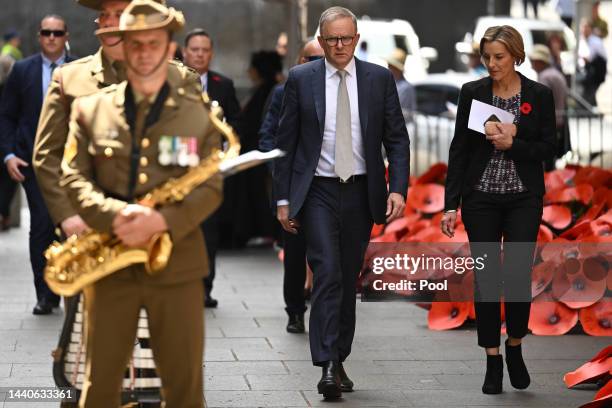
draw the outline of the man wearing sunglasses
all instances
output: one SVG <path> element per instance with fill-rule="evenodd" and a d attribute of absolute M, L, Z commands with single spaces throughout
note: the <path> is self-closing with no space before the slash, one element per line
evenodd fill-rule
<path fill-rule="evenodd" d="M 16 63 L 7 79 L 0 104 L 0 155 L 12 179 L 23 184 L 27 197 L 31 218 L 29 240 L 30 258 L 33 271 L 37 298 L 37 302 L 32 314 L 41 315 L 51 314 L 53 308 L 59 306 L 59 297 L 50 291 L 43 278 L 45 262 L 43 254 L 46 249 L 55 239 L 54 228 L 31 165 L 35 134 L 41 107 L 54 70 L 65 62 L 69 62 L 72 58 L 65 56 L 65 45 L 68 38 L 68 30 L 64 19 L 56 15 L 49 15 L 42 19 L 38 35 L 41 52 Z"/>
<path fill-rule="evenodd" d="M 92 94 L 103 88 L 119 83 L 126 79 L 125 70 L 123 63 L 123 40 L 117 36 L 109 36 L 100 39 L 101 47 L 95 54 L 80 59 L 57 70 L 54 74 L 41 113 L 36 138 L 33 161 L 35 170 L 53 222 L 60 227 L 63 234 L 69 236 L 84 232 L 88 227 L 70 203 L 66 192 L 59 184 L 61 173 L 60 167 L 67 135 L 70 116 L 70 107 L 75 98 Z M 99 29 L 117 27 L 123 10 L 130 4 L 130 0 L 76 0 L 77 4 L 99 12 L 95 22 Z M 175 84 L 181 84 L 191 89 L 196 88 L 200 89 L 199 78 L 195 72 L 175 62 L 169 62 L 169 81 Z M 154 0 L 159 3 L 165 4 L 165 0 Z"/>

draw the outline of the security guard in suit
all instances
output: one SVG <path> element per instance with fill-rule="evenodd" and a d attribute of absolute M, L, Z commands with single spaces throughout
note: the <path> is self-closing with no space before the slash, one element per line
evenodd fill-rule
<path fill-rule="evenodd" d="M 218 147 L 219 136 L 209 119 L 209 111 L 203 102 L 201 92 L 171 82 L 166 60 L 175 53 L 176 44 L 171 41 L 172 34 L 185 26 L 182 13 L 150 0 L 133 0 L 121 15 L 119 27 L 97 30 L 98 36 L 119 35 L 123 38 L 128 81 L 105 89 L 95 94 L 76 99 L 73 105 L 69 133 L 62 165 L 63 174 L 61 184 L 67 190 L 72 203 L 86 223 L 99 232 L 112 233 L 128 247 L 145 247 L 156 234 L 168 232 L 173 242 L 172 254 L 165 270 L 150 276 L 141 265 L 128 267 L 101 280 L 85 289 L 86 337 L 86 375 L 80 402 L 80 407 L 118 407 L 124 370 L 132 352 L 140 310 L 143 306 L 148 314 L 151 346 L 162 385 L 162 397 L 168 407 L 203 407 L 203 288 L 200 282 L 206 273 L 207 260 L 199 224 L 219 206 L 222 198 L 222 178 L 218 175 L 196 188 L 181 202 L 153 209 L 136 204 L 133 197 L 140 197 L 172 178 L 178 178 Z"/>
<path fill-rule="evenodd" d="M 62 172 L 59 171 L 67 135 L 71 105 L 75 98 L 92 94 L 108 86 L 125 80 L 125 68 L 123 62 L 123 43 L 120 38 L 110 36 L 99 40 L 102 46 L 96 53 L 65 65 L 55 70 L 41 113 L 35 142 L 33 159 L 34 169 L 53 222 L 60 227 L 66 236 L 82 233 L 87 227 L 68 198 L 66 191 L 58 184 Z M 100 29 L 116 27 L 118 23 L 118 16 L 129 4 L 131 0 L 77 0 L 78 4 L 100 12 L 96 21 Z M 177 62 L 169 62 L 168 80 L 171 84 L 189 87 L 201 87 L 199 77 L 196 72 Z M 166 0 L 155 0 L 164 5 Z"/>

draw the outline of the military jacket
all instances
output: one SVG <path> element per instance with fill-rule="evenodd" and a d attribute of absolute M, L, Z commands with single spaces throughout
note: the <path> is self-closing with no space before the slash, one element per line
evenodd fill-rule
<path fill-rule="evenodd" d="M 71 104 L 78 97 L 92 94 L 111 85 L 116 84 L 125 80 L 115 70 L 100 48 L 96 54 L 68 63 L 55 70 L 42 107 L 34 148 L 33 163 L 39 185 L 54 223 L 58 224 L 69 217 L 74 215 L 78 212 L 69 202 L 66 192 L 58 185 L 61 175 L 60 166 L 68 131 Z M 199 90 L 201 86 L 199 77 L 196 72 L 177 62 L 170 62 L 168 81 L 172 85 Z"/>
<path fill-rule="evenodd" d="M 204 103 L 200 92 L 196 93 L 180 86 L 169 84 L 168 96 L 163 103 L 158 119 L 139 136 L 132 134 L 126 107 L 127 81 L 92 95 L 78 98 L 73 102 L 69 133 L 62 165 L 63 174 L 61 184 L 68 194 L 72 204 L 88 225 L 100 232 L 111 233 L 113 220 L 118 212 L 125 207 L 130 196 L 140 197 L 172 178 L 177 178 L 189 171 L 199 160 L 208 156 L 218 145 L 219 135 L 209 118 L 209 111 Z M 167 268 L 159 274 L 149 278 L 151 282 L 163 284 L 182 282 L 203 277 L 208 272 L 205 246 L 199 224 L 218 207 L 222 199 L 222 179 L 220 175 L 216 175 L 206 183 L 196 188 L 180 203 L 163 206 L 158 209 L 166 220 L 174 247 Z M 132 156 L 135 143 L 139 156 L 135 162 Z M 134 188 L 130 189 L 131 182 L 135 182 Z"/>

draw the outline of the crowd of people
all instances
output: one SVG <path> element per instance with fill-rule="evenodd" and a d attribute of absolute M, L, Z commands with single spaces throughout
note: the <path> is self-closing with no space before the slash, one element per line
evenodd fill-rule
<path fill-rule="evenodd" d="M 330 400 L 355 387 L 342 364 L 350 355 L 355 329 L 356 283 L 373 224 L 386 224 L 403 215 L 410 171 L 410 143 L 406 125 L 417 110 L 414 87 L 404 79 L 406 51 L 398 48 L 386 57 L 388 69 L 354 57 L 368 54 L 367 46 L 360 46 L 356 15 L 344 7 L 331 7 L 319 17 L 320 35 L 303 45 L 297 63 L 285 78 L 283 67 L 288 38 L 280 36 L 275 50 L 253 52 L 247 72 L 253 85 L 248 100 L 240 106 L 232 79 L 210 69 L 215 53 L 213 36 L 201 27 L 188 32 L 180 48 L 172 39 L 185 26 L 185 16 L 161 0 L 77 0 L 80 5 L 97 11 L 99 51 L 78 61 L 66 51 L 70 33 L 65 18 L 52 14 L 41 19 L 38 34 L 40 52 L 23 59 L 17 32 L 7 32 L 0 60 L 0 156 L 2 160 L 0 207 L 3 229 L 9 229 L 9 206 L 16 182 L 25 188 L 31 217 L 29 247 L 37 299 L 32 313 L 49 316 L 61 301 L 44 280 L 45 250 L 54 241 L 91 230 L 114 234 L 125 246 L 139 248 L 166 234 L 173 242 L 173 254 L 160 274 L 151 275 L 142 266 L 130 266 L 87 287 L 84 292 L 87 321 L 87 377 L 81 399 L 82 407 L 117 406 L 122 373 L 132 347 L 140 308 L 147 308 L 153 349 L 168 406 L 202 406 L 203 307 L 218 307 L 212 293 L 219 247 L 243 248 L 253 236 L 279 240 L 284 248 L 284 296 L 290 333 L 305 333 L 306 299 L 311 296 L 309 339 L 313 364 L 323 369 L 316 389 Z M 501 241 L 534 243 L 542 213 L 543 169 L 569 149 L 564 113 L 568 82 L 559 70 L 558 47 L 538 44 L 528 56 L 539 80 L 532 82 L 514 69 L 526 59 L 522 36 L 512 26 L 490 27 L 474 49 L 471 68 L 482 78 L 464 85 L 458 104 L 457 123 L 450 151 L 442 232 L 452 237 L 460 208 L 473 251 L 483 251 L 476 243 L 492 243 L 501 265 Z M 531 381 L 520 350 L 529 317 L 530 253 L 518 252 L 510 258 L 523 260 L 517 272 L 503 265 L 476 276 L 476 308 L 478 344 L 485 349 L 487 362 L 483 393 L 501 393 L 503 364 L 500 352 L 500 291 L 505 290 L 507 323 L 506 362 L 513 387 L 526 389 Z M 252 168 L 222 182 L 219 174 L 197 187 L 180 202 L 157 208 L 146 207 L 136 199 L 189 170 L 189 156 L 204 158 L 223 145 L 200 95 L 203 91 L 223 108 L 225 119 L 240 137 L 241 153 L 279 148 L 287 154 L 266 166 Z M 602 18 L 581 25 L 589 52 L 581 55 L 585 62 L 585 98 L 593 102 L 607 58 L 600 39 L 608 33 Z M 482 135 L 467 127 L 471 100 L 481 100 L 513 114 L 513 123 L 486 122 Z"/>

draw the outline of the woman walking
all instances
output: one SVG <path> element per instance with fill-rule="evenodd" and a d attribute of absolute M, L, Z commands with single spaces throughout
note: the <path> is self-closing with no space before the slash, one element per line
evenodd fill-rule
<path fill-rule="evenodd" d="M 533 255 L 543 208 L 544 180 L 543 161 L 555 155 L 555 109 L 551 89 L 526 78 L 514 69 L 526 59 L 521 34 L 508 25 L 488 28 L 480 42 L 480 52 L 489 75 L 482 79 L 465 84 L 461 90 L 454 137 L 449 151 L 449 166 L 445 192 L 445 213 L 441 223 L 442 232 L 449 236 L 453 235 L 458 210 L 461 206 L 462 217 L 470 242 L 473 257 L 484 256 L 486 261 L 484 270 L 475 270 L 475 303 L 478 343 L 486 351 L 487 367 L 482 391 L 486 394 L 502 393 L 503 361 L 500 352 L 501 308 L 501 296 L 504 300 L 508 338 L 505 344 L 505 357 L 511 385 L 518 389 L 526 389 L 530 383 L 530 377 L 522 356 L 522 339 L 527 334 L 531 300 L 531 274 Z M 513 123 L 501 123 L 492 119 L 485 124 L 484 134 L 467 128 L 473 99 L 510 112 L 514 117 Z"/>

